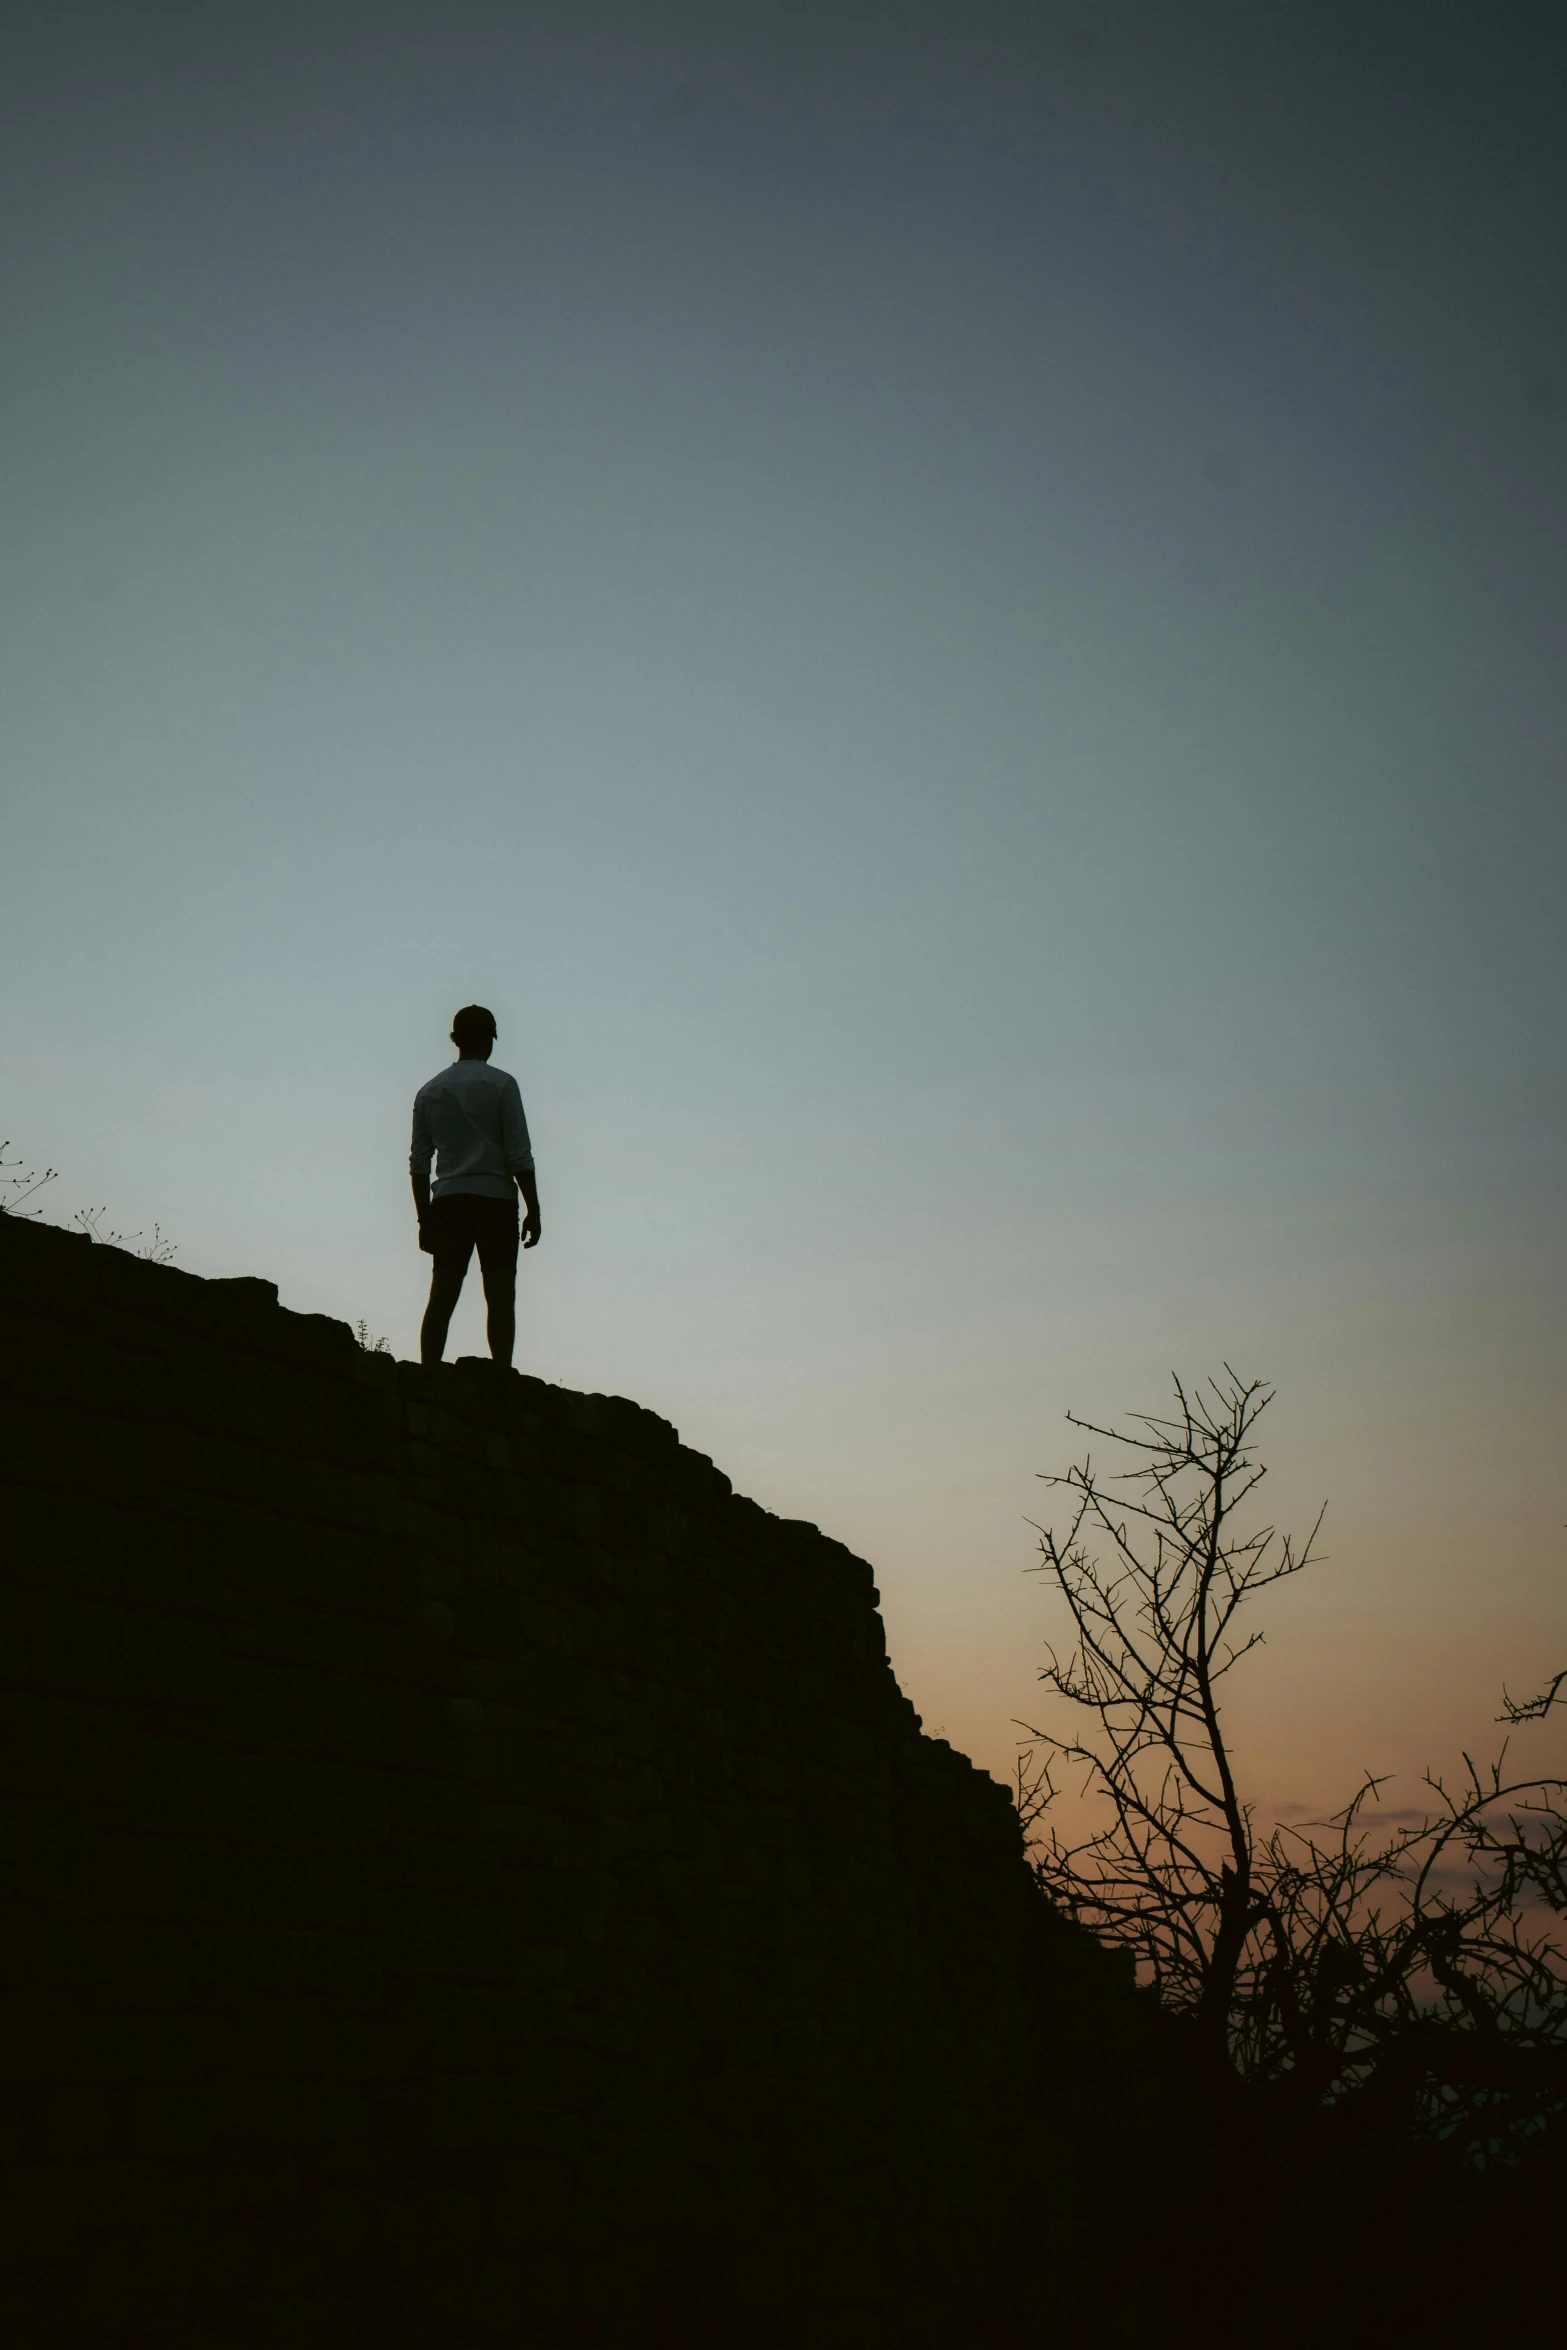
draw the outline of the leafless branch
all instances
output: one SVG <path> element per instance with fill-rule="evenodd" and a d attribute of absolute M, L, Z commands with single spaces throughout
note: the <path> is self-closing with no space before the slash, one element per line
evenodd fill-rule
<path fill-rule="evenodd" d="M 1504 1712 L 1496 1719 L 1515 1725 L 1531 1720 L 1543 1718 L 1558 1701 L 1567 1703 L 1561 1694 L 1567 1681 L 1567 1667 L 1556 1674 L 1543 1691 L 1529 1700 L 1513 1701 L 1504 1686 L 1503 1696 Z"/>

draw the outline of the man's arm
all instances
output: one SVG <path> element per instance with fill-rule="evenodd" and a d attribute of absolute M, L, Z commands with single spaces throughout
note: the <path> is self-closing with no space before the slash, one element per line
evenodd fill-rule
<path fill-rule="evenodd" d="M 522 1230 L 522 1246 L 533 1247 L 540 1238 L 542 1228 L 535 1171 L 531 1168 L 517 1172 L 516 1179 L 527 1211 Z"/>
<path fill-rule="evenodd" d="M 519 1089 L 514 1079 L 509 1078 L 502 1091 L 501 1114 L 504 1148 L 527 1211 L 523 1226 L 522 1246 L 529 1247 L 536 1245 L 542 1229 L 532 1148 Z"/>
<path fill-rule="evenodd" d="M 410 1168 L 411 1183 L 419 1228 L 421 1249 L 429 1253 L 424 1235 L 425 1223 L 430 1205 L 431 1185 L 430 1168 L 433 1155 L 433 1141 L 424 1118 L 420 1102 L 416 1099 L 414 1107 Z"/>

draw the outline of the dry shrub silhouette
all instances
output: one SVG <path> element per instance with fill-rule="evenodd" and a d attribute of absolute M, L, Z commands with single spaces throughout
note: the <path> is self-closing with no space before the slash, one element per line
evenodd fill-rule
<path fill-rule="evenodd" d="M 0 1139 L 0 1215 L 38 1217 L 42 1207 L 24 1205 L 51 1182 L 57 1180 L 57 1170 L 47 1167 L 41 1171 L 27 1168 L 20 1159 L 5 1157 L 11 1146 L 10 1138 Z"/>
<path fill-rule="evenodd" d="M 141 1230 L 129 1235 L 104 1227 L 107 1206 L 78 1208 L 71 1217 L 71 1226 L 97 1244 L 119 1247 L 155 1264 L 169 1264 L 177 1252 L 177 1245 L 165 1239 L 157 1222 L 149 1241 Z M 42 1215 L 42 1205 L 25 1205 L 58 1178 L 58 1171 L 51 1167 L 38 1170 L 26 1167 L 21 1159 L 5 1157 L 11 1146 L 9 1138 L 0 1141 L 0 1214 L 36 1219 Z"/>
<path fill-rule="evenodd" d="M 1300 1545 L 1247 1515 L 1264 1475 L 1255 1434 L 1273 1391 L 1228 1372 L 1199 1392 L 1175 1382 L 1176 1412 L 1119 1430 L 1072 1422 L 1113 1448 L 1110 1474 L 1089 1458 L 1049 1482 L 1071 1497 L 1065 1529 L 1040 1528 L 1041 1567 L 1067 1604 L 1076 1641 L 1065 1658 L 1051 1651 L 1040 1680 L 1070 1710 L 1066 1721 L 1028 1730 L 1017 1786 L 1037 1880 L 1058 1908 L 1133 1959 L 1139 1978 L 1181 2024 L 1199 2071 L 1222 2099 L 1240 2089 L 1276 2135 L 1312 2125 L 1343 2142 L 1370 2129 L 1381 2143 L 1438 2146 L 1476 2167 L 1516 2164 L 1567 2122 L 1567 1821 L 1563 1779 L 1511 1770 L 1506 1746 L 1485 1766 L 1466 1755 L 1457 1774 L 1426 1773 L 1424 1807 L 1385 1819 L 1374 1812 L 1385 1779 L 1370 1775 L 1330 1819 L 1261 1828 L 1239 1784 L 1221 1716 L 1222 1684 L 1263 1639 L 1245 1613 L 1266 1589 L 1313 1564 L 1321 1516 Z M 1052 1812 L 1068 1773 L 1097 1804 L 1085 1833 L 1061 1834 Z M 1536 1699 L 1503 1702 L 1508 1724 L 1540 1721 L 1563 1693 L 1563 1672 Z"/>
<path fill-rule="evenodd" d="M 158 1264 L 169 1264 L 177 1252 L 177 1245 L 166 1240 L 156 1222 L 150 1240 L 140 1230 L 127 1236 L 114 1229 L 104 1229 L 103 1220 L 108 1214 L 107 1206 L 77 1209 L 72 1216 L 72 1226 L 97 1244 L 121 1248 L 143 1260 Z"/>

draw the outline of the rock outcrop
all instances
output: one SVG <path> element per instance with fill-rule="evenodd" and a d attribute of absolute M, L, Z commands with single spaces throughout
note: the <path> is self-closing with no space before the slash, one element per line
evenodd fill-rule
<path fill-rule="evenodd" d="M 1117 1976 L 1038 1899 L 1006 1791 L 921 1729 L 888 1664 L 870 1568 L 812 1526 L 769 1517 L 647 1410 L 468 1363 L 430 1371 L 364 1352 L 344 1324 L 283 1311 L 265 1281 L 203 1281 L 51 1229 L 0 1218 L 4 1552 L 0 1588 L 0 1798 L 5 1826 L 0 2178 L 3 2331 L 18 2344 L 607 2344 L 960 2345 L 1050 2253 L 1048 2227 L 1017 2240 L 1018 2150 L 1049 2137 L 1075 2038 L 1130 2001 Z M 1058 2249 L 1074 2203 L 1059 2160 L 1050 2200 Z"/>

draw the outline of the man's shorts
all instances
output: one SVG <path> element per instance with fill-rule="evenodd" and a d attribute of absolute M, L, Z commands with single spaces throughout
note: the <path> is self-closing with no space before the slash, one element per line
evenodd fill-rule
<path fill-rule="evenodd" d="M 432 1201 L 425 1215 L 422 1237 L 434 1259 L 435 1273 L 463 1278 L 476 1247 L 486 1289 L 498 1279 L 514 1281 L 519 1251 L 518 1203 L 515 1195 L 509 1200 L 473 1194 L 451 1194 Z"/>

